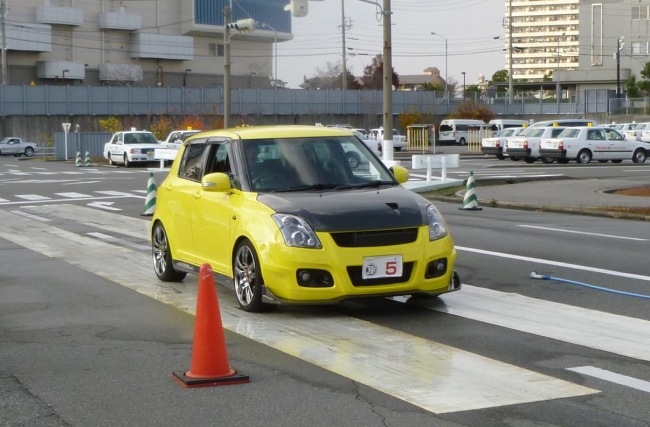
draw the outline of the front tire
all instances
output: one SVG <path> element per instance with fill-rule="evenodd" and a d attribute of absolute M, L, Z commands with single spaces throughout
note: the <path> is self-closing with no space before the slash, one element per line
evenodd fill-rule
<path fill-rule="evenodd" d="M 186 277 L 186 273 L 176 271 L 173 266 L 173 261 L 171 255 L 171 251 L 165 229 L 162 224 L 158 223 L 154 228 L 152 235 L 152 258 L 154 270 L 159 280 L 166 282 L 176 282 L 181 281 Z"/>
<path fill-rule="evenodd" d="M 233 260 L 233 284 L 237 300 L 241 309 L 248 312 L 259 312 L 268 310 L 271 306 L 262 302 L 262 296 L 264 283 L 260 266 L 259 259 L 253 246 L 249 240 L 243 240 L 236 248 Z"/>
<path fill-rule="evenodd" d="M 465 138 L 460 138 L 459 143 L 462 146 L 466 145 L 466 141 Z"/>
<path fill-rule="evenodd" d="M 550 164 L 554 163 L 554 159 L 552 158 L 545 157 L 541 157 L 541 161 L 545 164 Z"/>
<path fill-rule="evenodd" d="M 114 162 L 110 153 L 108 153 L 108 161 L 109 165 L 115 165 L 115 162 Z"/>
<path fill-rule="evenodd" d="M 124 160 L 123 158 L 124 166 L 124 167 L 128 168 L 131 167 L 131 163 L 128 158 L 128 155 L 126 154 L 124 154 Z"/>
<path fill-rule="evenodd" d="M 647 155 L 646 151 L 641 148 L 639 148 L 634 152 L 633 157 L 633 162 L 636 163 L 643 163 L 646 161 Z"/>
<path fill-rule="evenodd" d="M 577 157 L 576 158 L 577 163 L 582 164 L 588 164 L 591 160 L 592 159 L 591 152 L 588 150 L 584 149 L 579 152 Z"/>

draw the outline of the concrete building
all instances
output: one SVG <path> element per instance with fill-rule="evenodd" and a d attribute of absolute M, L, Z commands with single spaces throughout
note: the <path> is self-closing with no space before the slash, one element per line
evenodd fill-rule
<path fill-rule="evenodd" d="M 127 0 L 1 0 L 8 13 L 0 15 L 6 59 L 3 63 L 3 84 L 57 84 L 214 87 L 223 85 L 224 61 L 224 8 L 229 5 L 229 0 L 153 0 L 149 1 Z M 253 18 L 257 24 L 256 30 L 250 33 L 237 33 L 230 38 L 231 54 L 231 71 L 233 87 L 271 87 L 277 77 L 277 43 L 292 39 L 291 28 L 291 14 L 283 10 L 286 2 L 279 0 L 237 0 L 237 7 L 233 7 L 231 21 Z"/>
<path fill-rule="evenodd" d="M 557 82 L 558 78 L 564 90 L 579 91 L 586 89 L 616 89 L 617 80 L 623 82 L 633 74 L 639 79 L 639 73 L 650 59 L 650 0 L 612 0 L 607 2 L 590 0 L 506 0 L 506 23 L 512 17 L 513 77 L 515 82 L 526 79 L 530 82 Z M 509 67 L 509 50 L 508 31 L 506 31 L 506 68 Z M 616 55 L 620 45 L 621 49 L 618 61 Z"/>

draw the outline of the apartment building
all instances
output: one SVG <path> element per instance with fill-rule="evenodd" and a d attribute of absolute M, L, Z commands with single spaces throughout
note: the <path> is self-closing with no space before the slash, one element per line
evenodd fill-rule
<path fill-rule="evenodd" d="M 6 54 L 2 69 L 3 84 L 81 84 L 86 85 L 181 86 L 210 87 L 222 85 L 224 68 L 224 8 L 230 4 L 229 0 L 19 0 L 2 0 L 6 13 L 0 13 L 2 32 L 1 42 Z M 270 86 L 274 77 L 274 58 L 276 43 L 291 39 L 291 14 L 283 10 L 285 2 L 276 0 L 237 0 L 237 7 L 233 7 L 231 22 L 252 18 L 257 22 L 257 28 L 249 34 L 237 33 L 230 38 L 231 54 L 231 71 L 233 85 L 259 87 Z"/>
<path fill-rule="evenodd" d="M 605 88 L 615 90 L 618 72 L 621 81 L 625 81 L 631 74 L 639 78 L 639 73 L 650 59 L 650 0 L 506 0 L 505 22 L 512 21 L 512 64 L 514 81 L 525 79 L 530 82 L 557 81 L 558 76 L 563 88 L 573 90 Z M 506 68 L 509 68 L 509 39 L 506 43 Z"/>

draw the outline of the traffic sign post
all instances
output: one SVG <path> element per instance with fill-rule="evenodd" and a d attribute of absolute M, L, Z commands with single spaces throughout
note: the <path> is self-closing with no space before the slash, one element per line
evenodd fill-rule
<path fill-rule="evenodd" d="M 71 123 L 62 123 L 63 128 L 65 136 L 65 159 L 67 162 L 68 158 L 68 135 L 71 125 Z"/>

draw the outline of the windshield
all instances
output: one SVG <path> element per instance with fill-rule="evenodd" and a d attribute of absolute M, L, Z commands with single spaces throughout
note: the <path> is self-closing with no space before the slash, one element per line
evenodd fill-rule
<path fill-rule="evenodd" d="M 580 129 L 574 128 L 567 128 L 558 135 L 558 138 L 576 138 L 579 134 L 580 133 Z"/>
<path fill-rule="evenodd" d="M 158 141 L 155 136 L 151 133 L 128 133 L 124 135 L 124 144 L 158 144 Z"/>
<path fill-rule="evenodd" d="M 252 190 L 261 192 L 343 190 L 357 188 L 398 185 L 392 175 L 361 141 L 352 135 L 340 137 L 324 137 L 248 140 L 243 141 L 246 165 Z"/>
<path fill-rule="evenodd" d="M 4 139 L 0 140 L 0 144 L 7 144 L 10 139 L 11 138 L 2 138 Z"/>

